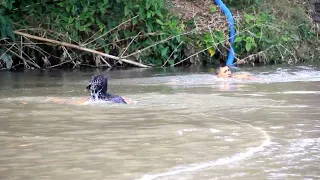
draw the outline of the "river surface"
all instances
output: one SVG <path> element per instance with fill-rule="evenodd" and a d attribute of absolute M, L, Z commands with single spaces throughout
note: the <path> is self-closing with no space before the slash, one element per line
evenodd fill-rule
<path fill-rule="evenodd" d="M 24 72 L 0 72 L 0 179 L 9 180 L 151 180 L 206 180 L 225 179 L 229 180 L 268 179 L 320 179 L 320 68 L 316 66 L 281 66 L 246 68 L 241 69 L 260 78 L 256 81 L 220 80 L 213 75 L 212 69 L 185 68 L 181 69 L 137 69 L 112 71 L 84 70 L 65 71 L 55 70 Z M 69 101 L 76 100 L 89 95 L 85 88 L 91 76 L 100 73 L 110 75 L 109 89 L 110 93 L 125 96 L 135 102 L 129 105 L 101 103 L 91 103 L 84 105 L 61 104 L 48 101 L 48 98 L 55 97 Z"/>

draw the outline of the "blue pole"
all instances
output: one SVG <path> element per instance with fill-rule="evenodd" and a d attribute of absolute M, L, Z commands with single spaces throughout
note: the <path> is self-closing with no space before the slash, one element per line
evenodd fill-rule
<path fill-rule="evenodd" d="M 232 14 L 225 4 L 221 1 L 223 0 L 215 0 L 215 2 L 221 9 L 226 16 L 229 24 L 230 38 L 229 40 L 230 44 L 230 48 L 226 65 L 230 66 L 234 66 L 234 62 L 235 56 L 234 58 L 235 53 L 233 48 L 232 45 L 234 43 L 235 37 L 235 32 L 236 34 L 234 27 L 234 20 Z"/>

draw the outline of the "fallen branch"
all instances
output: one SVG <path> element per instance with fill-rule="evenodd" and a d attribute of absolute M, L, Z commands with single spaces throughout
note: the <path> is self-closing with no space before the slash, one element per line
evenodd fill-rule
<path fill-rule="evenodd" d="M 149 67 L 151 67 L 137 62 L 135 62 L 131 60 L 123 59 L 119 57 L 111 55 L 94 50 L 88 48 L 82 47 L 77 45 L 64 42 L 62 42 L 50 39 L 40 37 L 17 31 L 14 31 L 14 34 L 20 35 L 26 37 L 33 39 L 35 39 L 41 41 L 49 42 L 50 43 L 59 45 L 68 47 L 73 48 L 84 51 L 99 55 L 112 59 L 125 62 L 129 64 L 136 65 L 136 66 L 145 68 Z"/>

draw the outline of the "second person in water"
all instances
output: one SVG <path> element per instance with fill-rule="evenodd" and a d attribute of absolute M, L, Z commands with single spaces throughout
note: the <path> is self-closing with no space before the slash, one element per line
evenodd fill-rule
<path fill-rule="evenodd" d="M 252 76 L 248 74 L 232 74 L 232 73 L 230 69 L 227 65 L 220 65 L 216 70 L 216 74 L 218 78 L 232 78 L 236 79 L 251 80 L 259 80 L 259 79 Z"/>

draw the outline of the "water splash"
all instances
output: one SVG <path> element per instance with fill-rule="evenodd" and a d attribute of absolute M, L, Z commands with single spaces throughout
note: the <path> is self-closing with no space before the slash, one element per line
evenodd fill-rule
<path fill-rule="evenodd" d="M 234 74 L 239 73 L 244 73 L 249 74 L 258 79 L 256 80 L 250 80 L 228 79 L 221 79 L 216 77 L 216 75 L 208 73 L 197 73 L 170 75 L 168 76 L 154 77 L 138 78 L 122 79 L 112 82 L 115 85 L 129 85 L 152 86 L 159 86 L 164 85 L 174 87 L 194 87 L 205 86 L 220 85 L 224 83 L 240 84 L 263 83 L 289 82 L 302 81 L 320 81 L 320 71 L 315 68 L 301 66 L 303 67 L 289 69 L 283 68 L 277 68 L 276 70 L 260 71 L 257 70 L 253 72 L 250 71 L 234 72 Z"/>

